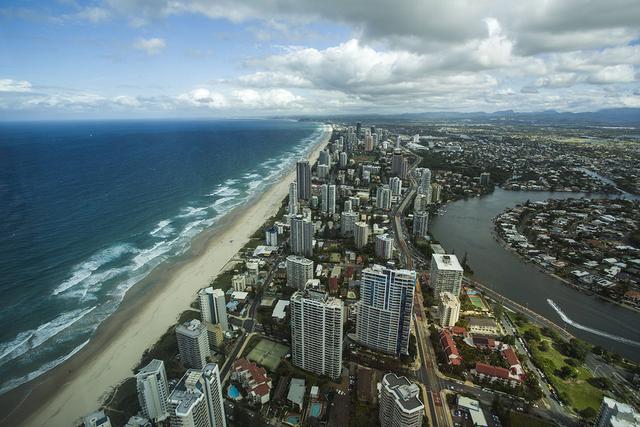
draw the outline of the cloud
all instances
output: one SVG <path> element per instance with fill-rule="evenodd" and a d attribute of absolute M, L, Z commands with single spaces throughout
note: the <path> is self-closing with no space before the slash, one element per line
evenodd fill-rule
<path fill-rule="evenodd" d="M 144 51 L 148 55 L 156 55 L 160 53 L 164 50 L 166 46 L 165 41 L 161 38 L 151 38 L 147 39 L 143 38 L 140 38 L 133 43 L 133 49 Z"/>
<path fill-rule="evenodd" d="M 27 92 L 31 92 L 32 86 L 30 82 L 22 80 L 4 79 L 0 79 L 0 92 L 11 92 L 18 93 Z"/>
<path fill-rule="evenodd" d="M 111 17 L 111 13 L 108 9 L 100 7 L 85 7 L 73 15 L 73 17 L 81 20 L 85 20 L 94 23 L 99 23 L 107 20 Z"/>
<path fill-rule="evenodd" d="M 625 64 L 627 65 L 621 65 L 607 66 L 599 70 L 588 77 L 588 82 L 596 84 L 625 83 L 632 82 L 635 80 L 634 69 L 631 65 Z"/>

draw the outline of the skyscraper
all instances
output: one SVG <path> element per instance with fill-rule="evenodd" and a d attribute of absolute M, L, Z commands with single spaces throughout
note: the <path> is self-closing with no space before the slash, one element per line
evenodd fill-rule
<path fill-rule="evenodd" d="M 312 290 L 294 292 L 291 298 L 290 308 L 291 312 L 292 360 L 293 364 L 301 368 L 319 375 L 325 375 L 335 379 L 340 377 L 342 368 L 342 351 L 343 343 L 342 328 L 344 320 L 344 310 L 343 301 L 338 298 L 330 297 L 324 292 Z"/>
<path fill-rule="evenodd" d="M 296 215 L 298 212 L 298 199 L 297 182 L 290 182 L 289 189 L 289 198 L 288 211 L 289 215 Z"/>
<path fill-rule="evenodd" d="M 414 292 L 417 278 L 415 271 L 403 270 L 393 270 L 379 265 L 375 265 L 362 271 L 360 294 L 360 301 L 358 305 L 356 329 L 357 340 L 362 344 L 372 349 L 395 355 L 408 354 L 410 329 L 413 307 Z"/>
<path fill-rule="evenodd" d="M 176 327 L 176 334 L 179 351 L 184 366 L 201 369 L 207 363 L 206 359 L 210 354 L 207 329 L 200 321 L 194 319 Z"/>
<path fill-rule="evenodd" d="M 313 225 L 311 221 L 307 220 L 301 215 L 297 215 L 291 219 L 290 247 L 293 253 L 298 255 L 311 256 L 313 255 Z"/>
<path fill-rule="evenodd" d="M 286 260 L 287 280 L 287 286 L 296 288 L 300 290 L 304 290 L 304 287 L 308 280 L 313 278 L 313 261 L 301 256 L 293 255 L 289 255 Z"/>
<path fill-rule="evenodd" d="M 329 214 L 335 214 L 336 194 L 336 186 L 329 184 L 323 184 L 321 187 L 321 207 L 323 212 Z"/>
<path fill-rule="evenodd" d="M 432 190 L 431 196 L 431 200 L 430 201 L 434 203 L 439 203 L 441 200 L 442 185 L 441 185 L 435 181 L 431 186 Z"/>
<path fill-rule="evenodd" d="M 225 293 L 220 289 L 215 289 L 212 287 L 208 287 L 198 291 L 198 296 L 201 313 L 201 318 L 203 322 L 208 322 L 214 324 L 219 323 L 225 332 L 229 330 L 227 313 L 226 308 Z"/>
<path fill-rule="evenodd" d="M 414 212 L 423 212 L 427 210 L 429 202 L 428 195 L 418 193 L 415 198 L 414 203 Z"/>
<path fill-rule="evenodd" d="M 354 241 L 356 248 L 360 249 L 367 245 L 368 241 L 369 231 L 368 223 L 360 221 L 359 222 L 355 222 L 354 227 Z"/>
<path fill-rule="evenodd" d="M 484 172 L 482 173 L 481 173 L 479 178 L 479 182 L 481 186 L 488 186 L 490 182 L 490 173 L 488 172 Z"/>
<path fill-rule="evenodd" d="M 355 224 L 358 217 L 358 213 L 348 210 L 350 211 L 343 211 L 341 215 L 341 235 L 346 236 L 353 235 L 355 230 Z"/>
<path fill-rule="evenodd" d="M 420 389 L 418 385 L 409 381 L 405 376 L 399 377 L 393 373 L 388 373 L 383 377 L 380 395 L 379 422 L 382 427 L 418 427 L 422 426 L 422 419 L 424 411 L 424 404 L 419 400 L 420 393 Z"/>
<path fill-rule="evenodd" d="M 296 169 L 296 175 L 297 189 L 298 199 L 309 200 L 311 196 L 311 171 L 309 163 L 307 160 L 301 160 L 297 162 Z"/>
<path fill-rule="evenodd" d="M 168 383 L 163 361 L 158 359 L 154 359 L 139 371 L 136 375 L 137 393 L 140 406 L 145 417 L 156 423 L 164 420 L 169 416 L 167 399 L 169 394 Z"/>
<path fill-rule="evenodd" d="M 402 180 L 398 177 L 392 177 L 389 181 L 392 194 L 392 195 L 396 196 L 400 196 L 402 191 Z"/>
<path fill-rule="evenodd" d="M 169 397 L 170 423 L 171 427 L 226 427 L 226 421 L 219 370 L 217 364 L 208 364 L 201 370 L 189 369 L 181 379 Z"/>
<path fill-rule="evenodd" d="M 319 153 L 318 164 L 321 165 L 325 165 L 329 167 L 330 169 L 331 165 L 331 156 L 330 152 L 327 149 L 323 150 Z"/>
<path fill-rule="evenodd" d="M 422 168 L 421 171 L 420 180 L 420 184 L 418 190 L 419 194 L 428 194 L 431 190 L 430 191 L 431 181 L 431 173 L 430 169 L 426 168 Z"/>
<path fill-rule="evenodd" d="M 442 327 L 452 327 L 457 323 L 459 319 L 460 309 L 460 302 L 458 297 L 449 292 L 441 292 L 439 295 L 439 304 L 438 304 L 440 323 Z"/>
<path fill-rule="evenodd" d="M 348 154 L 345 152 L 341 152 L 339 156 L 339 164 L 340 168 L 346 168 L 348 164 Z"/>
<path fill-rule="evenodd" d="M 391 208 L 391 191 L 388 185 L 382 185 L 377 187 L 376 194 L 376 208 L 381 209 L 387 210 Z"/>
<path fill-rule="evenodd" d="M 375 251 L 376 256 L 381 259 L 388 260 L 392 257 L 393 253 L 394 243 L 394 239 L 391 235 L 387 234 L 383 234 L 376 236 Z"/>
<path fill-rule="evenodd" d="M 436 297 L 442 292 L 449 292 L 457 297 L 460 293 L 464 271 L 455 255 L 443 254 L 433 254 L 431 262 L 429 283 Z"/>
<path fill-rule="evenodd" d="M 404 158 L 400 149 L 395 149 L 392 158 L 391 173 L 394 175 L 398 176 L 401 174 L 402 162 L 403 158 Z"/>
<path fill-rule="evenodd" d="M 412 235 L 419 237 L 423 237 L 427 236 L 428 232 L 428 220 L 429 216 L 428 212 L 421 211 L 421 212 L 414 212 Z"/>

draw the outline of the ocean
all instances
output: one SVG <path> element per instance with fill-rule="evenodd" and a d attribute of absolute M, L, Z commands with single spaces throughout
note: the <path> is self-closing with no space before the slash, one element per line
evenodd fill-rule
<path fill-rule="evenodd" d="M 116 310 L 127 291 L 161 263 L 175 259 L 186 252 L 195 236 L 214 226 L 226 212 L 247 202 L 290 170 L 298 158 L 307 156 L 327 130 L 320 124 L 278 120 L 104 121 L 0 123 L 0 330 L 0 395 L 40 375 L 66 360 L 86 345 L 100 323 Z"/>

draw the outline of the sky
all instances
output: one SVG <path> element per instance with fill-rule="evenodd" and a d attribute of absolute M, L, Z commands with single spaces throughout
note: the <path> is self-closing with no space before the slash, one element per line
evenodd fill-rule
<path fill-rule="evenodd" d="M 446 0 L 99 0 L 90 2 L 15 0 L 0 3 L 0 119 L 229 117 L 454 111 L 593 111 L 606 108 L 640 107 L 640 1 L 636 0 Z"/>

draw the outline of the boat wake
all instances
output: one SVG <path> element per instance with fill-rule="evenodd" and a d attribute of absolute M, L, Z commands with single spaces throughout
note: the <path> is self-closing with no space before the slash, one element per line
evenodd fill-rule
<path fill-rule="evenodd" d="M 572 326 L 577 329 L 581 330 L 597 335 L 611 339 L 619 342 L 640 347 L 640 342 L 608 333 L 597 329 L 591 328 L 576 322 L 569 318 L 552 299 L 547 299 L 548 304 L 554 309 L 564 322 Z"/>

